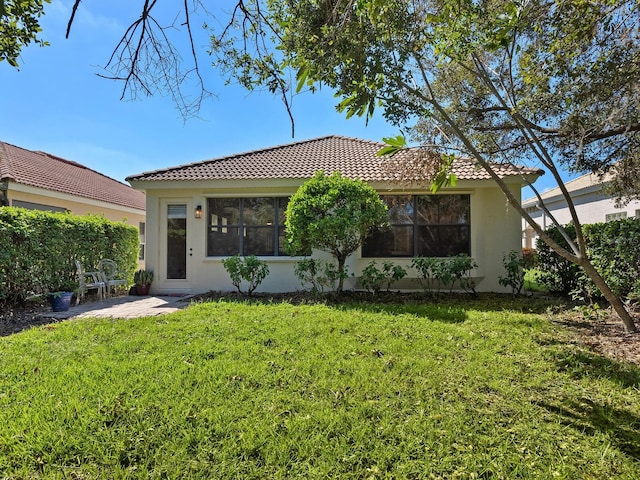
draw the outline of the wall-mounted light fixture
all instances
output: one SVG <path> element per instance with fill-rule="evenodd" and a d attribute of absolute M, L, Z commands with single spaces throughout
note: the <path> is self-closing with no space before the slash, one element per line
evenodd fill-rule
<path fill-rule="evenodd" d="M 203 215 L 202 205 L 197 205 L 194 211 L 194 217 L 197 219 L 201 219 Z"/>

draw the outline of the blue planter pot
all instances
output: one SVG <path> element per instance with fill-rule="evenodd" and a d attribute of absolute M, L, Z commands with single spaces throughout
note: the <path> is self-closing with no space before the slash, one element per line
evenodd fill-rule
<path fill-rule="evenodd" d="M 56 312 L 68 311 L 69 310 L 73 293 L 71 292 L 57 292 L 50 295 L 50 303 L 53 311 Z"/>

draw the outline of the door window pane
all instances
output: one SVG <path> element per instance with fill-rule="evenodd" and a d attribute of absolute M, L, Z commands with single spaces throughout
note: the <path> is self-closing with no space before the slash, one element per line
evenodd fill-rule
<path fill-rule="evenodd" d="M 187 209 L 185 204 L 179 205 L 168 205 L 167 214 L 167 279 L 186 279 L 186 215 Z"/>

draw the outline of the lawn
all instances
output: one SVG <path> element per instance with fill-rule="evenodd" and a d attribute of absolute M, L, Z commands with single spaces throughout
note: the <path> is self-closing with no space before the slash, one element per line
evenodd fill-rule
<path fill-rule="evenodd" d="M 545 305 L 533 300 L 511 302 L 505 298 L 501 302 L 446 300 L 405 305 L 249 303 L 220 301 L 197 304 L 175 314 L 131 320 L 77 320 L 36 328 L 0 339 L 0 478 L 170 478 L 236 479 L 271 478 L 409 479 L 413 478 L 636 479 L 640 477 L 640 370 L 581 350 L 545 313 Z"/>

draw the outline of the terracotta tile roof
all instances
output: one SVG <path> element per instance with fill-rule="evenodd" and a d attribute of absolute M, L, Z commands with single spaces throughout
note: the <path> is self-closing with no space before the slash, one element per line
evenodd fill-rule
<path fill-rule="evenodd" d="M 77 163 L 43 152 L 26 150 L 0 141 L 0 181 L 9 181 L 53 191 L 63 193 L 137 209 L 145 210 L 145 194 L 126 185 Z"/>
<path fill-rule="evenodd" d="M 308 179 L 317 171 L 322 169 L 328 174 L 338 170 L 346 177 L 359 179 L 370 182 L 378 181 L 383 182 L 393 180 L 383 166 L 384 159 L 375 155 L 385 144 L 375 142 L 334 135 L 272 147 L 174 167 L 141 173 L 127 177 L 127 181 L 191 181 L 269 179 Z M 454 163 L 454 173 L 462 180 L 482 180 L 491 178 L 484 170 L 476 168 L 472 162 L 458 158 Z M 524 174 L 540 175 L 542 171 L 531 169 L 520 169 L 510 166 L 497 166 L 498 172 L 503 177 Z M 394 157 L 413 155 L 409 149 L 399 153 Z"/>

